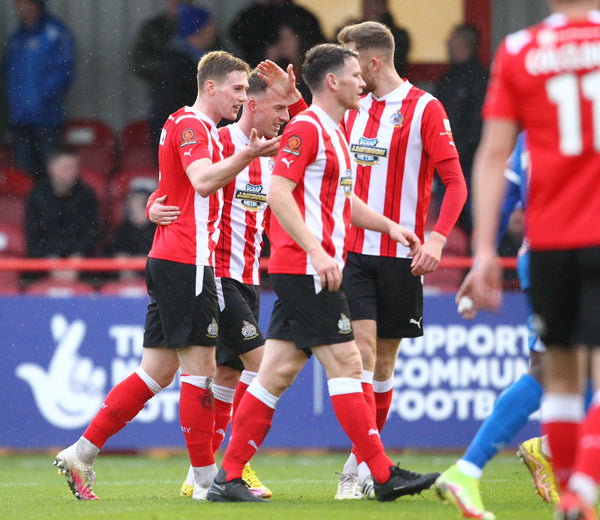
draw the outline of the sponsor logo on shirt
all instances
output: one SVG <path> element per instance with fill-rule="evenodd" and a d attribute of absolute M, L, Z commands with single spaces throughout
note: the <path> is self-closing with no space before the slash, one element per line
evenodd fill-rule
<path fill-rule="evenodd" d="M 296 135 L 292 135 L 288 140 L 286 144 L 284 145 L 283 150 L 285 152 L 296 156 L 300 156 L 301 152 L 302 141 L 300 137 Z"/>
<path fill-rule="evenodd" d="M 401 113 L 400 108 L 399 110 L 391 115 L 390 119 L 390 123 L 391 123 L 396 127 L 402 127 L 404 123 L 405 119 L 404 115 Z"/>
<path fill-rule="evenodd" d="M 351 144 L 350 150 L 354 155 L 356 162 L 364 166 L 373 166 L 377 164 L 381 158 L 387 157 L 388 153 L 387 149 L 376 146 L 378 142 L 377 138 L 367 138 L 363 136 L 359 138 L 358 144 Z"/>
<path fill-rule="evenodd" d="M 447 136 L 449 139 L 449 143 L 451 146 L 455 146 L 455 144 L 453 140 L 453 136 L 450 123 L 448 119 L 443 120 L 445 131 L 440 133 L 440 136 Z"/>
<path fill-rule="evenodd" d="M 197 141 L 194 130 L 189 128 L 184 130 L 183 130 L 180 137 L 180 147 L 184 147 L 189 145 L 193 145 L 197 144 Z"/>
<path fill-rule="evenodd" d="M 251 211 L 259 211 L 267 202 L 267 195 L 263 191 L 263 184 L 255 185 L 248 183 L 245 188 L 245 190 L 237 190 L 235 194 L 235 199 L 239 200 L 244 209 Z"/>
<path fill-rule="evenodd" d="M 352 169 L 347 169 L 341 177 L 340 180 L 340 185 L 345 193 L 346 197 L 350 197 L 352 193 L 353 183 Z"/>

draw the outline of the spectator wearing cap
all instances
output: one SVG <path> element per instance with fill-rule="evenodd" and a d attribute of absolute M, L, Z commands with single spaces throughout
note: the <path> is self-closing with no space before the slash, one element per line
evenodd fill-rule
<path fill-rule="evenodd" d="M 152 87 L 152 105 L 150 117 L 150 124 L 153 146 L 157 150 L 161 129 L 168 116 L 184 105 L 192 105 L 197 95 L 197 87 L 196 72 L 198 62 L 205 53 L 220 48 L 217 26 L 211 13 L 203 8 L 181 3 L 178 7 L 178 16 L 177 32 L 166 47 L 161 60 L 161 65 L 158 71 Z"/>
<path fill-rule="evenodd" d="M 64 118 L 64 102 L 69 87 L 72 82 L 74 69 L 74 38 L 65 25 L 47 11 L 44 0 L 14 0 L 15 10 L 20 23 L 18 28 L 8 40 L 7 51 L 3 64 L 3 71 L 7 109 L 13 144 L 16 166 L 35 177 L 45 175 L 45 167 L 51 152 L 59 144 Z"/>

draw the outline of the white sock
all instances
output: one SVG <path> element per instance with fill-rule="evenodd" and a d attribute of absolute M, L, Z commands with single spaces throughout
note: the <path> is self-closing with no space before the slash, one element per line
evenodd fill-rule
<path fill-rule="evenodd" d="M 355 454 L 351 452 L 343 468 L 343 473 L 349 475 L 357 475 L 358 473 L 358 467 L 357 460 Z"/>
<path fill-rule="evenodd" d="M 370 477 L 371 477 L 371 473 L 367 464 L 364 461 L 360 463 L 358 467 L 358 471 L 359 481 L 361 485 Z"/>
<path fill-rule="evenodd" d="M 541 437 L 541 445 L 542 453 L 547 457 L 551 459 L 552 455 L 550 447 L 548 440 L 548 437 L 549 436 L 545 435 Z"/>
<path fill-rule="evenodd" d="M 79 437 L 81 438 L 76 442 L 75 449 L 77 457 L 86 465 L 93 465 L 100 451 L 100 449 L 93 444 L 87 439 L 83 437 Z"/>
<path fill-rule="evenodd" d="M 594 479 L 588 475 L 583 473 L 574 473 L 570 478 L 568 484 L 568 488 L 576 493 L 583 500 L 590 504 L 596 504 L 598 497 L 598 486 Z"/>
<path fill-rule="evenodd" d="M 189 469 L 186 478 L 186 484 L 190 485 L 190 486 L 194 485 L 194 470 L 192 466 L 190 464 Z"/>
<path fill-rule="evenodd" d="M 458 469 L 465 475 L 472 478 L 480 479 L 483 472 L 483 470 L 471 462 L 467 461 L 461 458 L 456 464 Z"/>
<path fill-rule="evenodd" d="M 212 464 L 212 465 L 204 467 L 193 467 L 195 485 L 199 485 L 200 487 L 207 488 L 211 485 L 218 471 L 216 464 Z"/>

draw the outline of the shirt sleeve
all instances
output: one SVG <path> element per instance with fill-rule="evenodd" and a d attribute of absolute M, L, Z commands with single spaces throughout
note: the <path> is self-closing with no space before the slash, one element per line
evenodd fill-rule
<path fill-rule="evenodd" d="M 161 196 L 159 191 L 157 188 L 149 197 L 146 206 L 146 217 L 149 221 L 149 210 L 152 205 L 155 201 L 155 200 Z"/>
<path fill-rule="evenodd" d="M 511 55 L 507 52 L 506 39 L 499 48 L 492 64 L 490 79 L 487 90 L 484 105 L 482 111 L 482 115 L 484 119 L 496 118 L 514 120 L 518 120 L 517 101 L 512 93 L 510 72 Z"/>
<path fill-rule="evenodd" d="M 464 175 L 458 157 L 444 160 L 435 164 L 436 169 L 446 189 L 438 218 L 435 224 L 433 231 L 437 232 L 447 237 L 455 225 L 467 199 L 467 189 Z"/>
<path fill-rule="evenodd" d="M 288 110 L 292 118 L 304 110 L 308 108 L 308 106 L 306 102 L 302 97 L 300 100 L 293 104 L 288 106 Z"/>
<path fill-rule="evenodd" d="M 452 133 L 449 120 L 445 110 L 440 101 L 434 98 L 427 105 L 423 113 L 422 130 L 422 138 L 424 151 L 436 165 L 441 162 L 447 159 L 458 159 L 458 154 Z"/>
<path fill-rule="evenodd" d="M 318 146 L 318 133 L 316 128 L 312 123 L 305 121 L 293 121 L 286 128 L 283 134 L 280 147 L 275 162 L 272 175 L 279 175 L 287 178 L 299 184 L 304 176 L 307 166 L 313 162 L 316 158 Z"/>
<path fill-rule="evenodd" d="M 192 163 L 201 159 L 208 159 L 212 160 L 212 149 L 215 144 L 212 139 L 206 126 L 201 122 L 194 118 L 183 118 L 176 126 L 172 138 L 176 140 L 177 150 L 183 166 L 184 170 Z"/>

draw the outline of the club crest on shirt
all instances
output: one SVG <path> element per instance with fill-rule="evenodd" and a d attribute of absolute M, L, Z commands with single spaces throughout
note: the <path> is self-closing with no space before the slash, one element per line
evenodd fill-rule
<path fill-rule="evenodd" d="M 207 330 L 207 337 L 214 338 L 218 337 L 218 324 L 215 318 L 213 316 L 211 323 L 208 325 Z"/>
<path fill-rule="evenodd" d="M 244 320 L 243 322 L 243 326 L 241 330 L 242 335 L 244 339 L 245 340 L 249 340 L 257 337 L 258 335 L 257 328 L 251 323 Z"/>
<path fill-rule="evenodd" d="M 404 115 L 402 114 L 400 108 L 399 110 L 391 115 L 390 119 L 390 123 L 391 123 L 396 127 L 402 127 L 404 123 L 405 119 Z"/>
<path fill-rule="evenodd" d="M 193 129 L 188 128 L 188 129 L 183 130 L 180 137 L 180 147 L 184 147 L 189 145 L 193 145 L 197 144 L 197 140 Z"/>
<path fill-rule="evenodd" d="M 353 185 L 353 177 L 351 169 L 347 169 L 344 173 L 340 178 L 340 185 L 345 193 L 346 197 L 350 197 L 352 193 Z"/>
<path fill-rule="evenodd" d="M 259 211 L 267 202 L 267 195 L 263 191 L 263 185 L 254 185 L 250 183 L 247 183 L 244 190 L 237 190 L 235 194 L 235 199 L 239 200 L 244 209 L 251 211 Z"/>
<path fill-rule="evenodd" d="M 381 158 L 387 157 L 388 152 L 386 148 L 377 147 L 378 139 L 376 138 L 367 138 L 363 136 L 359 138 L 359 142 L 351 144 L 350 150 L 354 155 L 356 162 L 364 166 L 373 166 L 377 164 Z"/>
<path fill-rule="evenodd" d="M 338 329 L 339 333 L 345 334 L 349 334 L 352 330 L 350 319 L 343 313 L 340 314 L 340 318 L 338 321 Z"/>
<path fill-rule="evenodd" d="M 283 150 L 285 152 L 296 156 L 300 156 L 301 152 L 302 141 L 300 137 L 296 135 L 292 135 L 288 140 L 286 144 L 284 145 Z"/>

